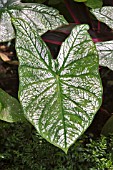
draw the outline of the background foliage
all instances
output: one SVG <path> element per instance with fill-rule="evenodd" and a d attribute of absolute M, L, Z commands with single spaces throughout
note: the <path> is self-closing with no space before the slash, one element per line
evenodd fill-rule
<path fill-rule="evenodd" d="M 16 123 L 10 124 L 0 121 L 0 138 L 1 140 L 0 145 L 1 149 L 0 158 L 0 169 L 3 170 L 21 170 L 19 169 L 27 170 L 25 169 L 34 170 L 88 170 L 103 170 L 107 168 L 113 168 L 113 137 L 107 137 L 107 138 L 103 136 L 102 135 L 100 139 L 93 139 L 93 137 L 91 134 L 87 136 L 85 135 L 78 139 L 77 143 L 72 146 L 69 151 L 67 155 L 64 152 L 57 148 L 52 145 L 40 137 L 34 128 L 30 124 L 20 123 Z"/>

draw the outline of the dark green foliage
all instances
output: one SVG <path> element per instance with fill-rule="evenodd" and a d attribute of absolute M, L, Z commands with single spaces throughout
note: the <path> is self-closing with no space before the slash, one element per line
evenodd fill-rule
<path fill-rule="evenodd" d="M 105 124 L 102 129 L 101 134 L 103 134 L 105 136 L 110 136 L 108 135 L 113 133 L 113 115 L 112 115 Z"/>
<path fill-rule="evenodd" d="M 87 0 L 86 3 L 87 6 L 91 8 L 101 8 L 103 4 L 103 1 L 101 0 L 94 1 L 90 0 Z"/>
<path fill-rule="evenodd" d="M 25 117 L 24 117 L 22 108 L 19 102 L 18 101 L 18 100 L 11 96 L 3 90 L 0 87 L 0 120 L 3 120 L 7 122 L 11 122 L 9 123 L 13 122 L 22 121 L 20 122 L 25 121 L 26 121 Z"/>
<path fill-rule="evenodd" d="M 47 142 L 39 136 L 33 127 L 29 124 L 16 123 L 10 124 L 1 121 L 0 124 L 0 170 L 28 170 L 26 169 L 33 170 L 103 170 L 111 168 L 111 170 L 113 169 L 112 158 L 113 138 L 111 137 L 102 137 L 99 139 L 94 140 L 89 136 L 82 136 L 76 143 L 76 144 L 71 147 L 67 155 L 66 156 L 64 152 Z"/>

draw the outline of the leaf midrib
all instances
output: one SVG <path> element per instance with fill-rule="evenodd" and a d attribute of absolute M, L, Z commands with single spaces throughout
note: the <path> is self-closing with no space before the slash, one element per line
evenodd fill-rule
<path fill-rule="evenodd" d="M 62 122 L 64 129 L 64 139 L 65 149 L 67 147 L 66 138 L 66 130 L 65 119 L 64 114 L 63 103 L 62 99 L 63 101 L 62 96 L 62 89 L 61 85 L 60 78 L 57 74 L 56 76 L 57 88 L 58 92 L 58 96 L 60 108 L 60 113 L 62 118 Z"/>

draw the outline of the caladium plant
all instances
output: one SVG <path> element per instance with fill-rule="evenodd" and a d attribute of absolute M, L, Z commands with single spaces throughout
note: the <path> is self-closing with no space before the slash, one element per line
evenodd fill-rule
<path fill-rule="evenodd" d="M 23 108 L 26 118 L 32 123 L 39 133 L 47 140 L 51 143 L 57 146 L 66 152 L 68 151 L 68 149 L 75 141 L 86 129 L 91 123 L 95 114 L 101 105 L 102 89 L 100 78 L 98 70 L 98 57 L 96 49 L 94 44 L 90 36 L 87 31 L 89 29 L 88 25 L 79 25 L 75 27 L 72 31 L 70 35 L 63 43 L 60 49 L 57 59 L 53 60 L 50 52 L 46 45 L 38 35 L 36 31 L 30 27 L 28 23 L 22 20 L 14 19 L 13 23 L 16 29 L 16 49 L 19 60 L 19 77 L 20 81 L 19 90 L 19 98 Z"/>
<path fill-rule="evenodd" d="M 99 63 L 101 66 L 105 66 L 112 70 L 113 70 L 113 41 L 106 41 L 104 42 L 96 43 L 96 47 L 98 51 L 99 57 Z"/>
<path fill-rule="evenodd" d="M 96 17 L 99 21 L 103 22 L 107 25 L 112 29 L 113 29 L 113 7 L 111 6 L 105 6 L 101 8 L 92 9 L 91 11 Z"/>
<path fill-rule="evenodd" d="M 57 57 L 53 58 L 48 48 L 44 42 L 39 36 L 46 32 L 47 30 L 56 28 L 67 23 L 67 22 L 58 12 L 58 11 L 39 4 L 24 4 L 17 0 L 7 1 L 3 0 L 0 5 L 1 21 L 0 29 L 4 30 L 4 38 L 3 36 L 3 31 L 1 35 L 3 41 L 9 40 L 12 34 L 14 39 L 15 35 L 12 25 L 13 24 L 16 30 L 16 49 L 19 60 L 19 78 L 20 82 L 19 87 L 19 99 L 21 104 L 18 103 L 18 109 L 22 107 L 22 112 L 24 112 L 24 116 L 28 119 L 42 136 L 51 143 L 59 147 L 67 153 L 68 149 L 87 128 L 91 123 L 95 115 L 101 104 L 102 92 L 102 87 L 98 69 L 100 63 L 105 66 L 112 61 L 112 41 L 104 42 L 98 42 L 103 40 L 100 32 L 101 26 L 103 29 L 103 25 L 98 21 L 95 25 L 90 16 L 84 3 L 79 6 L 80 3 L 75 2 L 76 8 L 71 8 L 75 1 L 69 1 L 65 0 L 65 4 L 67 7 L 76 24 L 81 24 L 73 27 L 72 32 L 69 25 L 69 32 L 65 31 L 62 28 L 56 29 L 65 33 L 66 40 L 62 39 L 60 42 L 61 47 Z M 6 117 L 2 114 L 0 118 L 6 120 L 10 114 L 15 114 L 15 112 L 7 112 Z M 3 113 L 3 106 L 5 101 L 0 99 L 0 113 Z M 59 45 L 59 43 L 53 38 L 52 42 L 54 42 Z M 84 12 L 80 10 L 76 13 L 77 9 L 81 9 L 81 6 Z M 105 57 L 107 57 L 107 61 L 102 62 Z M 112 62 L 109 68 L 113 69 Z M 105 27 L 107 31 L 111 30 L 107 27 Z M 18 120 L 10 119 L 10 122 Z M 99 28 L 93 27 L 97 24 Z M 6 94 L 1 90 L 1 94 Z M 7 16 L 7 24 L 5 23 Z M 111 31 L 109 35 L 113 35 Z M 42 38 L 48 42 L 48 39 L 46 39 Z M 9 100 L 13 100 L 8 96 Z M 9 108 L 7 104 L 5 108 Z M 97 35 L 101 36 L 99 39 Z M 5 27 L 8 26 L 9 30 Z M 82 23 L 87 23 L 88 25 L 84 24 Z M 14 101 L 15 104 L 18 101 Z"/>
<path fill-rule="evenodd" d="M 11 22 L 12 17 L 22 18 L 23 19 L 27 21 L 32 27 L 36 28 L 38 34 L 41 35 L 47 31 L 50 30 L 54 29 L 61 26 L 65 24 L 67 24 L 67 22 L 62 15 L 59 14 L 58 10 L 55 9 L 51 7 L 48 7 L 42 4 L 32 3 L 21 3 L 20 0 L 0 0 L 0 42 L 3 42 L 8 41 L 14 38 L 15 38 L 15 32 L 13 28 L 12 21 Z"/>
<path fill-rule="evenodd" d="M 105 66 L 111 69 L 112 71 L 113 69 L 113 42 L 112 40 L 110 41 L 101 42 L 96 43 L 96 45 L 99 55 L 99 61 L 100 65 Z M 96 17 L 96 18 L 102 22 L 103 22 L 107 25 L 113 30 L 113 7 L 111 6 L 103 6 L 105 7 L 94 9 L 91 10 L 91 11 Z"/>

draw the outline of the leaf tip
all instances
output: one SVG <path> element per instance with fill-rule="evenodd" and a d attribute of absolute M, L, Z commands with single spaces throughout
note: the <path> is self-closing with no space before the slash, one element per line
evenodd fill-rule
<path fill-rule="evenodd" d="M 68 148 L 61 148 L 64 152 L 66 155 L 68 152 Z"/>

